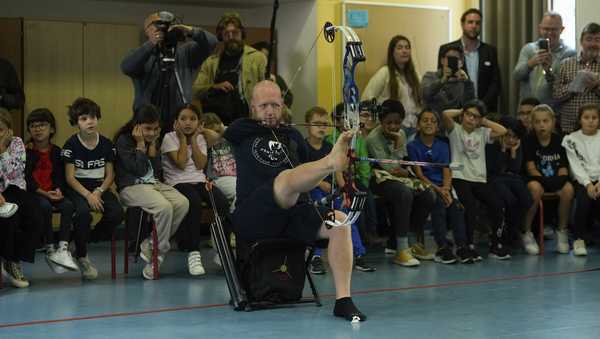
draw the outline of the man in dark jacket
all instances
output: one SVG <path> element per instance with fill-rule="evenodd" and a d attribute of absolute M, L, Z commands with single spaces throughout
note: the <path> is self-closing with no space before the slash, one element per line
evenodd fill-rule
<path fill-rule="evenodd" d="M 479 40 L 479 36 L 481 28 L 482 14 L 478 9 L 470 8 L 461 17 L 461 25 L 463 32 L 462 37 L 457 40 L 441 46 L 438 53 L 438 60 L 441 60 L 443 51 L 446 51 L 450 45 L 459 46 L 464 52 L 464 64 L 470 79 L 475 84 L 474 88 L 476 97 L 481 100 L 486 104 L 488 111 L 495 112 L 498 110 L 497 105 L 499 96 L 501 91 L 500 74 L 498 65 L 496 48 Z"/>
<path fill-rule="evenodd" d="M 7 60 L 0 58 L 0 107 L 3 107 L 9 110 L 22 108 L 24 103 L 24 94 L 16 72 L 12 64 Z"/>
<path fill-rule="evenodd" d="M 140 47 L 132 51 L 121 63 L 122 72 L 132 78 L 135 90 L 134 111 L 144 104 L 150 103 L 158 107 L 162 115 L 161 119 L 164 133 L 172 130 L 178 107 L 182 107 L 184 103 L 191 103 L 193 76 L 196 70 L 210 54 L 216 45 L 217 41 L 214 35 L 199 28 L 179 24 L 171 25 L 175 18 L 170 12 L 158 12 L 150 15 L 145 19 L 144 30 L 148 40 Z M 165 37 L 171 36 L 172 32 L 176 32 L 178 36 L 174 56 L 169 55 L 170 39 Z M 187 37 L 192 39 L 184 41 Z"/>

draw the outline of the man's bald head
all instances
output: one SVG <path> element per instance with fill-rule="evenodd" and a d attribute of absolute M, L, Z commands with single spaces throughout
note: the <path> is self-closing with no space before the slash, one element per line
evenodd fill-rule
<path fill-rule="evenodd" d="M 277 126 L 281 120 L 283 104 L 283 101 L 281 91 L 279 87 L 274 81 L 264 80 L 255 85 L 251 101 L 251 109 L 253 114 L 253 118 L 257 120 L 262 121 L 267 125 L 273 127 Z"/>
<path fill-rule="evenodd" d="M 259 95 L 264 95 L 264 93 L 273 91 L 279 93 L 279 97 L 281 97 L 281 91 L 279 87 L 274 81 L 266 80 L 262 80 L 256 84 L 253 90 L 252 101 L 254 101 L 256 96 Z"/>

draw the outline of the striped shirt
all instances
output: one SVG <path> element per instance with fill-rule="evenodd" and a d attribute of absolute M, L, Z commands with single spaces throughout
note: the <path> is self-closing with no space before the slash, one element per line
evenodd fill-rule
<path fill-rule="evenodd" d="M 568 91 L 569 84 L 575 79 L 578 71 L 583 70 L 591 71 L 600 75 L 600 63 L 596 60 L 589 62 L 584 62 L 580 56 L 565 59 L 561 64 L 559 76 L 555 80 L 553 87 L 553 95 L 554 99 L 560 102 L 559 108 L 561 128 L 564 134 L 570 133 L 577 129 L 578 122 L 577 117 L 578 110 L 582 105 L 590 103 L 600 104 L 600 87 L 597 87 L 592 90 L 587 89 L 581 93 L 574 93 Z"/>

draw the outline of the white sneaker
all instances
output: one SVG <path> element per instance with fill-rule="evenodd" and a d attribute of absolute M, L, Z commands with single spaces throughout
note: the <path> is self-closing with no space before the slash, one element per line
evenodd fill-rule
<path fill-rule="evenodd" d="M 140 257 L 147 263 L 151 263 L 152 257 L 152 247 L 151 243 L 148 239 L 144 239 L 140 245 Z"/>
<path fill-rule="evenodd" d="M 152 263 L 150 262 L 145 265 L 145 266 L 142 271 L 142 274 L 145 279 L 150 280 L 154 280 L 158 278 L 154 276 L 154 272 Z M 158 258 L 157 262 L 158 266 L 157 271 L 160 271 L 160 267 L 164 259 L 160 254 L 157 258 Z"/>
<path fill-rule="evenodd" d="M 3 276 L 9 280 L 14 287 L 21 288 L 25 288 L 29 286 L 29 281 L 24 277 L 20 263 L 5 261 L 1 271 Z"/>
<path fill-rule="evenodd" d="M 9 218 L 13 216 L 17 211 L 18 209 L 18 205 L 13 203 L 7 202 L 3 203 L 5 204 L 0 205 L 0 218 Z"/>
<path fill-rule="evenodd" d="M 87 256 L 86 257 L 82 257 L 77 259 L 81 273 L 83 278 L 87 280 L 92 280 L 96 279 L 98 274 L 97 270 Z"/>
<path fill-rule="evenodd" d="M 384 254 L 387 255 L 394 255 L 398 252 L 394 249 L 385 247 L 387 248 L 384 249 Z"/>
<path fill-rule="evenodd" d="M 45 260 L 47 264 L 52 271 L 57 274 L 62 274 L 68 271 L 66 268 L 53 262 L 50 258 L 50 257 L 54 255 L 56 251 L 52 248 L 50 250 L 50 248 L 46 250 Z"/>
<path fill-rule="evenodd" d="M 189 273 L 193 276 L 205 275 L 205 270 L 202 263 L 201 259 L 201 255 L 199 251 L 192 251 L 188 253 L 187 261 Z"/>
<path fill-rule="evenodd" d="M 577 239 L 573 244 L 573 254 L 577 256 L 587 256 L 587 251 L 585 243 L 585 241 L 581 239 Z"/>
<path fill-rule="evenodd" d="M 539 247 L 533 236 L 532 232 L 527 232 L 522 235 L 522 237 L 523 245 L 526 251 L 529 255 L 538 255 L 539 253 Z"/>
<path fill-rule="evenodd" d="M 557 239 L 557 251 L 562 254 L 568 254 L 569 250 L 568 235 L 566 230 L 558 230 L 556 231 Z"/>
<path fill-rule="evenodd" d="M 68 249 L 68 242 L 61 241 L 58 248 L 49 255 L 48 259 L 54 263 L 67 269 L 73 271 L 77 271 L 79 268 L 72 257 L 72 256 Z"/>

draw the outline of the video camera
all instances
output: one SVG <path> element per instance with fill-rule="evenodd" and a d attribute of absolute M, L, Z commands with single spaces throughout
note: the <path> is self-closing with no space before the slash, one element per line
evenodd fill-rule
<path fill-rule="evenodd" d="M 183 31 L 179 29 L 171 29 L 171 26 L 176 22 L 176 17 L 171 13 L 167 11 L 162 11 L 158 13 L 159 19 L 153 22 L 153 24 L 159 31 L 163 33 L 164 37 L 163 41 L 158 46 L 162 56 L 161 61 L 164 64 L 171 64 L 175 62 L 176 49 L 178 42 L 182 42 L 186 40 L 186 37 Z"/>
<path fill-rule="evenodd" d="M 359 108 L 359 112 L 369 112 L 371 115 L 371 119 L 376 121 L 382 109 L 381 105 L 377 103 L 376 98 L 373 98 L 369 100 L 364 100 L 360 102 Z"/>

